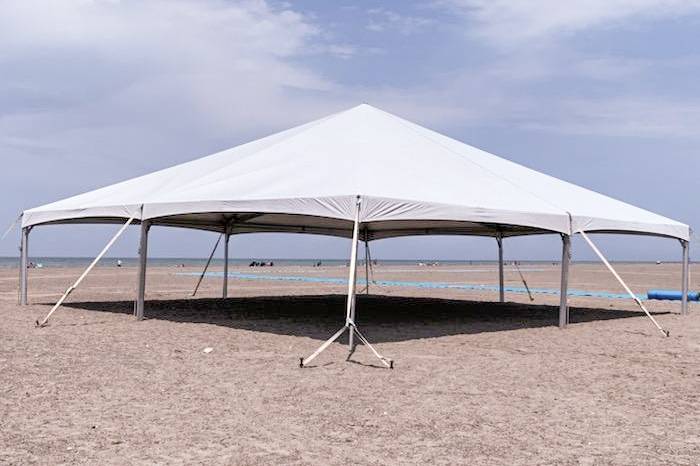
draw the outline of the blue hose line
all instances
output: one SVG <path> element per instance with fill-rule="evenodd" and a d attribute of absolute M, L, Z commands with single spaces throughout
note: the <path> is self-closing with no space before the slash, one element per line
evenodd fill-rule
<path fill-rule="evenodd" d="M 402 287 L 436 289 L 453 289 L 479 291 L 499 291 L 498 285 L 461 284 L 438 282 L 404 281 L 376 280 L 370 283 L 381 287 Z M 347 278 L 297 276 L 257 274 L 230 272 L 229 279 L 250 280 L 286 281 L 310 283 L 336 284 L 343 285 L 347 283 Z M 610 299 L 630 299 L 629 295 L 625 293 L 614 293 L 602 291 L 594 291 L 569 289 L 567 295 L 575 297 L 590 297 Z M 530 288 L 531 293 L 557 296 L 561 293 L 558 289 L 538 288 Z M 508 293 L 527 293 L 527 288 L 507 286 L 503 289 Z M 223 278 L 223 272 L 206 272 L 206 276 Z M 177 275 L 201 275 L 197 272 L 181 272 Z M 636 295 L 641 301 L 648 298 L 644 295 Z M 692 293 L 696 296 L 694 300 L 698 300 L 697 293 Z"/>
<path fill-rule="evenodd" d="M 674 290 L 649 290 L 647 293 L 647 299 L 662 300 L 669 300 L 680 301 L 682 298 L 682 292 Z M 700 301 L 700 292 L 688 292 L 688 301 Z"/>

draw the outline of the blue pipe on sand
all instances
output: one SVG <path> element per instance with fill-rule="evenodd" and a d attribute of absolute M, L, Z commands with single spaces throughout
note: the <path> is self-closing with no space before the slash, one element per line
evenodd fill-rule
<path fill-rule="evenodd" d="M 647 298 L 657 300 L 671 300 L 680 301 L 682 298 L 682 292 L 673 290 L 649 290 L 647 293 Z M 700 292 L 688 292 L 688 301 L 700 301 Z"/>

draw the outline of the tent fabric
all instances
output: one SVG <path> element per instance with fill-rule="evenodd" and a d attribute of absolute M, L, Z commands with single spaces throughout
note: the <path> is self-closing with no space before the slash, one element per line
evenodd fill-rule
<path fill-rule="evenodd" d="M 689 240 L 689 226 L 519 165 L 365 104 L 348 110 L 199 159 L 25 211 L 22 220 L 23 227 L 49 223 L 116 223 L 135 215 L 138 220 L 148 220 L 155 224 L 237 233 L 264 231 L 288 231 L 350 236 L 358 195 L 361 200 L 360 218 L 364 238 L 373 239 L 406 235 L 431 234 L 519 235 L 548 233 L 609 232 L 657 235 Z"/>

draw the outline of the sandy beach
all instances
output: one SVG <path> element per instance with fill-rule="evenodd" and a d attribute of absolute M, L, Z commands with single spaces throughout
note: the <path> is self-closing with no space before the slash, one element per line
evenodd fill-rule
<path fill-rule="evenodd" d="M 495 291 L 376 286 L 358 298 L 358 325 L 383 354 L 397 361 L 395 370 L 386 370 L 362 345 L 348 362 L 345 340 L 333 345 L 307 368 L 298 368 L 299 357 L 310 354 L 343 324 L 345 284 L 335 283 L 231 278 L 228 301 L 220 299 L 222 279 L 206 277 L 196 298 L 191 298 L 197 268 L 151 267 L 148 272 L 146 321 L 137 322 L 132 315 L 137 270 L 131 267 L 97 267 L 44 329 L 34 329 L 34 321 L 44 316 L 63 291 L 82 271 L 77 268 L 30 269 L 30 307 L 17 306 L 17 269 L 0 269 L 0 394 L 0 464 L 464 464 L 700 464 L 700 365 L 700 305 L 691 302 L 689 316 L 679 316 L 679 302 L 647 302 L 657 320 L 672 333 L 665 339 L 630 300 L 572 296 L 571 325 L 564 331 L 556 327 L 558 295 L 507 294 L 508 304 L 498 304 Z M 493 285 L 498 280 L 494 265 L 452 265 L 448 266 L 382 265 L 375 268 L 375 280 L 420 281 Z M 639 294 L 651 288 L 679 289 L 680 265 L 619 264 L 619 272 Z M 571 289 L 623 292 L 609 273 L 598 264 L 573 264 Z M 233 274 L 346 278 L 346 266 L 251 268 L 236 266 Z M 559 268 L 552 263 L 521 266 L 531 288 L 558 288 Z M 523 286 L 515 270 L 507 266 L 506 285 Z M 692 266 L 690 287 L 697 290 L 700 267 Z"/>

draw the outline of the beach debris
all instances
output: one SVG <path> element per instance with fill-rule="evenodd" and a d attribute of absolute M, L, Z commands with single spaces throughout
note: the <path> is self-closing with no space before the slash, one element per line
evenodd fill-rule
<path fill-rule="evenodd" d="M 203 353 L 207 354 L 212 352 L 213 350 L 213 348 L 211 347 L 207 347 L 203 349 Z"/>

